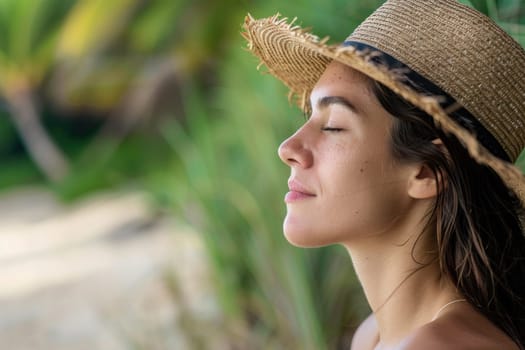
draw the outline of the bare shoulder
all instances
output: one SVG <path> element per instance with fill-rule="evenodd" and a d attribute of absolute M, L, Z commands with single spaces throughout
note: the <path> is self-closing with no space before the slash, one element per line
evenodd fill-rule
<path fill-rule="evenodd" d="M 353 337 L 351 347 L 352 350 L 373 350 L 377 344 L 379 340 L 379 335 L 376 320 L 373 313 L 363 321 L 356 331 Z"/>
<path fill-rule="evenodd" d="M 453 350 L 519 350 L 518 346 L 502 331 L 488 320 L 472 308 L 472 309 L 448 314 L 420 328 L 404 340 L 400 349 L 405 350 L 415 350 L 417 349 L 436 350 L 446 349 Z"/>

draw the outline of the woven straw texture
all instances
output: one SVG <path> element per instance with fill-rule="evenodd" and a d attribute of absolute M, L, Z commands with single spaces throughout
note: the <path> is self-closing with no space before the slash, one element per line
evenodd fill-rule
<path fill-rule="evenodd" d="M 498 141 L 514 162 L 525 145 L 525 50 L 489 19 L 476 11 L 451 0 L 389 0 L 360 25 L 348 39 L 372 46 L 394 57 L 424 77 L 433 82 L 467 108 Z M 328 38 L 321 39 L 276 15 L 269 18 L 256 20 L 249 16 L 245 20 L 243 36 L 248 40 L 248 49 L 261 60 L 271 74 L 283 81 L 290 89 L 290 96 L 305 110 L 308 105 L 307 99 L 313 87 L 329 63 L 334 59 L 354 68 L 385 85 L 432 116 L 444 130 L 453 134 L 464 143 L 472 157 L 481 163 L 492 167 L 525 203 L 525 179 L 518 168 L 495 157 L 480 144 L 475 137 L 452 120 L 440 106 L 438 100 L 418 93 L 403 83 L 403 72 L 391 70 L 371 61 L 378 52 L 359 52 L 355 48 L 326 44 Z"/>
<path fill-rule="evenodd" d="M 386 3 L 353 32 L 349 39 L 368 44 L 396 58 L 424 77 L 433 82 L 467 108 L 499 142 L 512 160 L 515 160 L 525 145 L 525 53 L 520 45 L 484 15 L 453 0 L 432 0 L 418 1 L 394 0 Z"/>

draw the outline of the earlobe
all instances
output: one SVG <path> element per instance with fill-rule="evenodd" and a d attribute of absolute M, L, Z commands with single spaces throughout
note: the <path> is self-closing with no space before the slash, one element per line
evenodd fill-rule
<path fill-rule="evenodd" d="M 413 173 L 414 175 L 409 178 L 408 189 L 408 195 L 413 198 L 418 199 L 425 199 L 430 198 L 436 196 L 438 191 L 437 186 L 437 181 L 436 174 L 426 165 L 420 165 L 418 169 Z"/>

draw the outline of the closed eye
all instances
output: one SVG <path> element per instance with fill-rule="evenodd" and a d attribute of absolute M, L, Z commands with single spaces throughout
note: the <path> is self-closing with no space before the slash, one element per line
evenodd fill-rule
<path fill-rule="evenodd" d="M 340 132 L 344 130 L 343 128 L 337 128 L 327 127 L 323 127 L 322 129 L 323 131 L 336 132 Z"/>

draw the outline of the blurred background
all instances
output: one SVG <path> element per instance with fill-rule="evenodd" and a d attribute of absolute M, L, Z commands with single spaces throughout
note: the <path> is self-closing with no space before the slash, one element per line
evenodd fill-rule
<path fill-rule="evenodd" d="M 338 246 L 305 251 L 288 245 L 281 232 L 288 169 L 277 159 L 276 148 L 304 121 L 300 111 L 288 103 L 286 89 L 272 77 L 255 70 L 258 62 L 246 49 L 240 31 L 246 13 L 262 18 L 279 12 L 322 36 L 330 36 L 332 44 L 343 40 L 355 26 L 383 2 L 376 0 L 284 1 L 275 0 L 0 0 L 0 348 L 7 349 L 347 349 L 355 328 L 369 311 L 345 250 Z M 525 46 L 525 0 L 481 0 L 465 2 L 490 16 Z"/>

